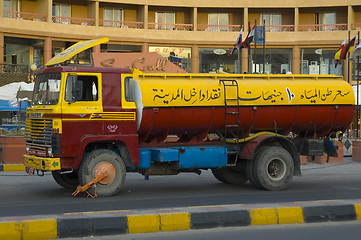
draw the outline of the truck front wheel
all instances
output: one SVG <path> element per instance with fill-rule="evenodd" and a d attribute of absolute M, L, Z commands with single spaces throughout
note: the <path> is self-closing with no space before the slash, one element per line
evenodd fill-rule
<path fill-rule="evenodd" d="M 288 184 L 292 178 L 294 173 L 294 165 L 293 160 L 289 152 L 281 147 L 274 146 L 262 149 L 256 156 L 254 160 L 251 167 L 253 182 L 257 187 L 262 188 L 269 190 L 281 190 L 287 187 Z"/>
<path fill-rule="evenodd" d="M 106 176 L 97 183 L 95 184 L 95 188 L 91 188 L 87 191 L 94 195 L 96 190 L 96 194 L 100 197 L 111 196 L 119 192 L 125 180 L 126 170 L 125 164 L 123 160 L 119 155 L 112 151 L 107 149 L 98 149 L 93 151 L 86 155 L 81 164 L 79 168 L 79 181 L 82 186 L 87 184 L 102 174 L 105 173 Z"/>
<path fill-rule="evenodd" d="M 52 175 L 54 179 L 56 182 L 57 183 L 64 188 L 73 190 L 75 188 L 79 185 L 78 174 L 77 172 L 66 173 L 62 173 L 59 171 L 52 171 Z"/>

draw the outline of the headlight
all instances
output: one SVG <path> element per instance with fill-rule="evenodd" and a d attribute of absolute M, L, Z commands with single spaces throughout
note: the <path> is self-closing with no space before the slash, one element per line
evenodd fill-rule
<path fill-rule="evenodd" d="M 52 153 L 52 148 L 50 146 L 48 149 L 48 156 L 52 157 L 50 156 L 54 155 Z"/>

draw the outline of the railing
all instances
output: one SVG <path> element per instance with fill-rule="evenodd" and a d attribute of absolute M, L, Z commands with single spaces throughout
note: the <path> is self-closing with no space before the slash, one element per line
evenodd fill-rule
<path fill-rule="evenodd" d="M 69 24 L 82 25 L 86 25 L 95 26 L 95 20 L 93 19 L 82 18 L 72 17 L 54 16 L 52 16 L 52 22 L 55 23 Z"/>
<path fill-rule="evenodd" d="M 47 18 L 47 15 L 43 14 L 38 14 L 22 12 L 13 11 L 3 10 L 3 17 L 6 18 L 10 18 L 26 20 L 39 21 L 46 22 Z"/>
<path fill-rule="evenodd" d="M 294 32 L 295 28 L 295 26 L 293 25 L 265 25 L 266 32 Z"/>
<path fill-rule="evenodd" d="M 222 31 L 235 32 L 239 32 L 241 28 L 241 26 L 239 25 L 212 25 L 198 24 L 197 29 L 199 31 Z"/>
<path fill-rule="evenodd" d="M 109 27 L 127 28 L 142 29 L 144 28 L 144 23 L 142 22 L 124 21 L 120 21 L 106 20 L 100 20 L 100 26 Z"/>
<path fill-rule="evenodd" d="M 361 23 L 352 23 L 351 26 L 351 30 L 361 30 Z"/>
<path fill-rule="evenodd" d="M 0 63 L 0 73 L 29 73 L 29 65 L 12 64 Z"/>
<path fill-rule="evenodd" d="M 162 30 L 167 30 L 184 31 L 192 31 L 193 29 L 193 24 L 178 24 L 160 23 L 149 23 L 148 26 L 149 29 Z"/>
<path fill-rule="evenodd" d="M 338 31 L 347 30 L 347 24 L 313 24 L 309 25 L 299 25 L 298 29 L 300 30 L 298 31 Z"/>

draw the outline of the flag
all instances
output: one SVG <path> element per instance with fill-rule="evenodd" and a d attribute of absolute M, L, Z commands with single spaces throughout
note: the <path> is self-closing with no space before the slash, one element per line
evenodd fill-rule
<path fill-rule="evenodd" d="M 342 59 L 341 57 L 346 55 L 346 39 L 348 38 L 345 38 L 345 39 L 339 48 L 334 57 L 335 61 L 336 60 L 335 64 L 335 68 L 336 68 L 340 59 Z"/>
<path fill-rule="evenodd" d="M 346 52 L 347 53 L 350 52 L 352 53 L 354 50 L 355 43 L 356 37 L 355 37 L 347 44 L 346 49 L 345 53 Z M 346 54 L 345 55 L 343 59 L 346 59 Z"/>
<path fill-rule="evenodd" d="M 247 35 L 246 39 L 243 41 L 242 46 L 245 48 L 249 48 L 251 43 L 252 42 L 253 42 L 254 35 L 255 31 L 255 26 L 253 26 L 253 27 L 249 33 Z"/>
<path fill-rule="evenodd" d="M 242 35 L 243 29 L 241 29 L 239 36 L 237 38 L 236 43 L 235 43 L 233 48 L 229 54 L 227 55 L 230 56 L 234 53 L 237 48 L 238 44 L 239 45 L 241 46 L 239 46 L 241 50 L 242 46 L 241 45 L 242 40 Z"/>
<path fill-rule="evenodd" d="M 356 57 L 361 55 L 361 42 L 355 49 L 354 47 L 354 51 L 352 53 L 350 57 L 352 59 Z"/>
<path fill-rule="evenodd" d="M 256 31 L 256 40 L 255 38 L 253 42 L 255 42 L 257 44 L 262 44 L 260 45 L 264 44 L 265 38 L 264 40 L 265 34 L 264 36 L 265 26 L 257 26 Z"/>

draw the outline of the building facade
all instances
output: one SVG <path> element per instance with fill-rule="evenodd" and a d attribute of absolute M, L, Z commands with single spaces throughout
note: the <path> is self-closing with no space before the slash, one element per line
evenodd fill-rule
<path fill-rule="evenodd" d="M 39 68 L 56 54 L 78 41 L 104 37 L 108 37 L 111 41 L 94 50 L 102 52 L 157 52 L 188 72 L 216 72 L 221 71 L 230 73 L 239 72 L 250 72 L 281 73 L 285 71 L 306 74 L 332 74 L 348 76 L 349 70 L 347 61 L 343 61 L 335 68 L 334 55 L 345 38 L 350 34 L 351 38 L 355 36 L 361 27 L 361 0 L 321 0 L 317 1 L 289 0 L 266 1 L 258 0 L 229 0 L 224 2 L 212 0 L 185 0 L 181 1 L 161 0 L 0 0 L 0 44 L 0 72 L 27 72 L 33 63 Z M 228 56 L 242 28 L 244 40 L 249 29 L 249 21 L 251 27 L 255 24 L 260 25 L 264 23 L 266 31 L 266 45 L 264 50 L 262 45 L 252 46 L 249 52 L 244 48 L 238 58 L 238 53 Z M 237 69 L 239 59 L 241 63 L 241 69 Z"/>

